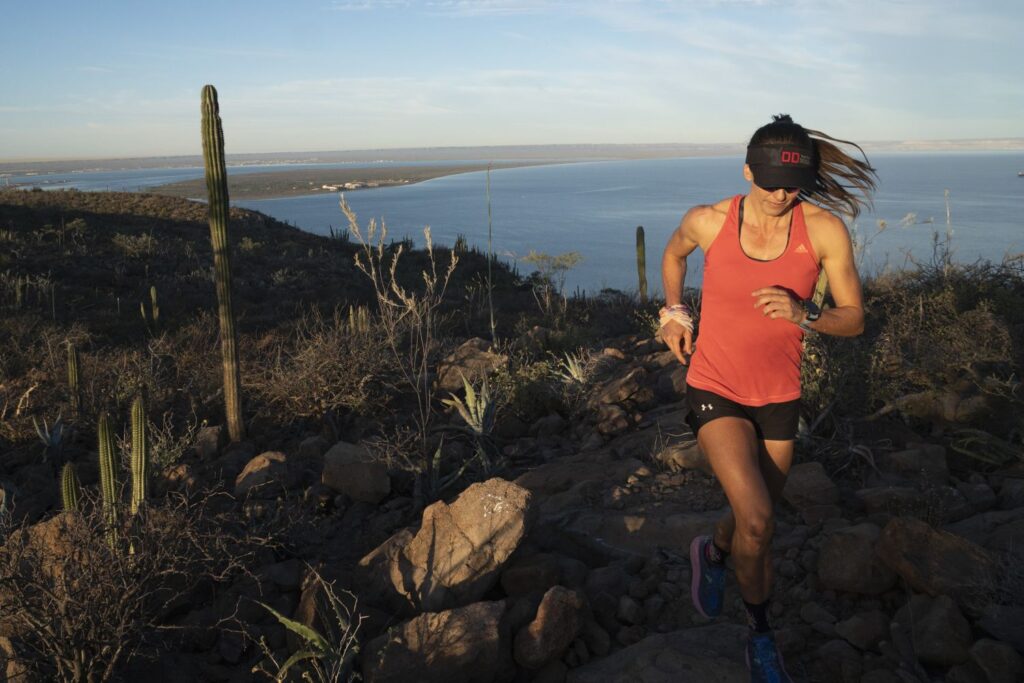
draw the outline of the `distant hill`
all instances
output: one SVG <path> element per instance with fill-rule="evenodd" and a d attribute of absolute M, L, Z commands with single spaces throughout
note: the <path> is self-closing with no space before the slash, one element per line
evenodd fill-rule
<path fill-rule="evenodd" d="M 252 165 L 302 163 L 331 163 L 383 161 L 526 160 L 567 161 L 578 160 L 662 158 L 697 156 L 722 156 L 742 154 L 745 144 L 741 142 L 723 143 L 580 144 L 409 148 L 234 154 L 227 155 L 228 165 Z M 121 169 L 202 166 L 202 158 L 199 154 L 165 157 L 74 160 L 0 161 L 0 173 L 110 170 Z M 995 138 L 991 139 L 870 141 L 861 143 L 863 148 L 878 151 L 1024 151 L 1024 138 Z"/>

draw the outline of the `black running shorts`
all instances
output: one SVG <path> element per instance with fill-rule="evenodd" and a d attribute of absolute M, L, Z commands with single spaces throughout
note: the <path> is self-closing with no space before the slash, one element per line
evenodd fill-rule
<path fill-rule="evenodd" d="M 759 439 L 766 440 L 793 440 L 797 432 L 799 420 L 799 399 L 786 402 L 767 404 L 763 406 L 746 406 L 712 392 L 699 389 L 686 385 L 687 399 L 690 408 L 686 420 L 696 436 L 701 426 L 717 418 L 724 417 L 738 417 L 746 419 L 751 422 Z"/>

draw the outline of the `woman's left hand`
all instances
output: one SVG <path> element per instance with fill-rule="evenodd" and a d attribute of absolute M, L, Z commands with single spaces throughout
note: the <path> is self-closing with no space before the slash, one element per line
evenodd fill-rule
<path fill-rule="evenodd" d="M 780 319 L 787 320 L 795 324 L 800 324 L 804 320 L 806 313 L 802 302 L 793 298 L 789 292 L 781 288 L 775 287 L 769 287 L 756 290 L 751 295 L 757 298 L 754 307 L 762 309 L 763 314 L 772 319 Z"/>

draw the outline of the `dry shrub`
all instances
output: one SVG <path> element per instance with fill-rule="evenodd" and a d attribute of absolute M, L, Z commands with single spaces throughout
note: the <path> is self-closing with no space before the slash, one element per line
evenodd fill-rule
<path fill-rule="evenodd" d="M 118 247 L 127 257 L 139 259 L 151 257 L 157 254 L 158 248 L 158 242 L 151 233 L 144 233 L 136 235 L 117 233 L 111 238 L 114 245 Z"/>
<path fill-rule="evenodd" d="M 961 309 L 951 288 L 920 292 L 911 292 L 894 286 L 884 297 L 878 297 L 873 304 L 886 323 L 874 341 L 868 378 L 873 400 L 877 402 L 889 402 L 908 393 L 931 389 L 940 389 L 957 383 L 961 378 L 977 376 L 981 373 L 1001 372 L 1008 376 L 1011 362 L 1011 346 L 1009 330 L 984 301 L 969 309 Z"/>
<path fill-rule="evenodd" d="M 499 413 L 509 412 L 527 424 L 531 424 L 537 420 L 552 413 L 568 413 L 570 408 L 566 402 L 562 390 L 563 383 L 558 375 L 557 361 L 552 358 L 547 360 L 531 361 L 528 354 L 516 353 L 510 349 L 509 362 L 498 368 L 491 382 Z"/>
<path fill-rule="evenodd" d="M 219 582 L 241 571 L 251 559 L 248 543 L 236 541 L 221 517 L 210 512 L 207 499 L 196 501 L 177 496 L 149 507 L 116 528 L 116 542 L 110 544 L 110 530 L 98 505 L 87 504 L 83 512 L 66 512 L 33 526 L 20 525 L 1 530 L 8 540 L 0 550 L 0 625 L 13 642 L 17 660 L 30 671 L 33 680 L 102 681 L 113 679 L 121 665 L 157 642 L 169 616 L 188 606 L 190 593 L 202 583 Z"/>
<path fill-rule="evenodd" d="M 818 335 L 807 337 L 803 373 L 804 405 L 810 421 L 831 409 L 846 417 L 861 417 L 895 412 L 936 425 L 971 424 L 984 419 L 984 429 L 1005 435 L 1021 428 L 1005 420 L 1021 406 L 1017 381 L 1020 370 L 1024 313 L 1024 277 L 1018 264 L 980 264 L 925 268 L 877 278 L 865 283 L 866 329 L 862 337 L 851 340 Z"/>
<path fill-rule="evenodd" d="M 66 344 L 69 340 L 78 345 L 87 344 L 89 336 L 80 325 L 63 330 L 33 313 L 7 316 L 0 325 L 0 439 L 16 443 L 35 440 L 35 430 L 32 423 L 33 418 L 40 422 L 44 419 L 52 421 L 60 414 L 70 418 L 69 394 L 67 389 Z"/>
<path fill-rule="evenodd" d="M 325 318 L 316 308 L 305 314 L 295 326 L 293 333 L 287 339 L 269 334 L 254 352 L 259 356 L 247 374 L 252 380 L 251 390 L 273 416 L 285 420 L 308 417 L 315 418 L 347 411 L 363 414 L 378 410 L 386 404 L 389 396 L 387 386 L 395 377 L 394 357 L 383 345 L 377 325 L 368 319 L 357 325 L 338 309 L 331 318 Z"/>

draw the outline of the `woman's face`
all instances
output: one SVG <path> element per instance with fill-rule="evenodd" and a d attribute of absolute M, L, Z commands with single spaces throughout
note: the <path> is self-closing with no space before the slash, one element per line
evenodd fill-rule
<path fill-rule="evenodd" d="M 744 165 L 744 176 L 751 184 L 751 188 L 747 198 L 747 202 L 754 202 L 762 213 L 771 216 L 779 216 L 785 214 L 797 200 L 800 192 L 800 188 L 762 188 L 754 182 L 752 173 L 748 165 Z"/>

